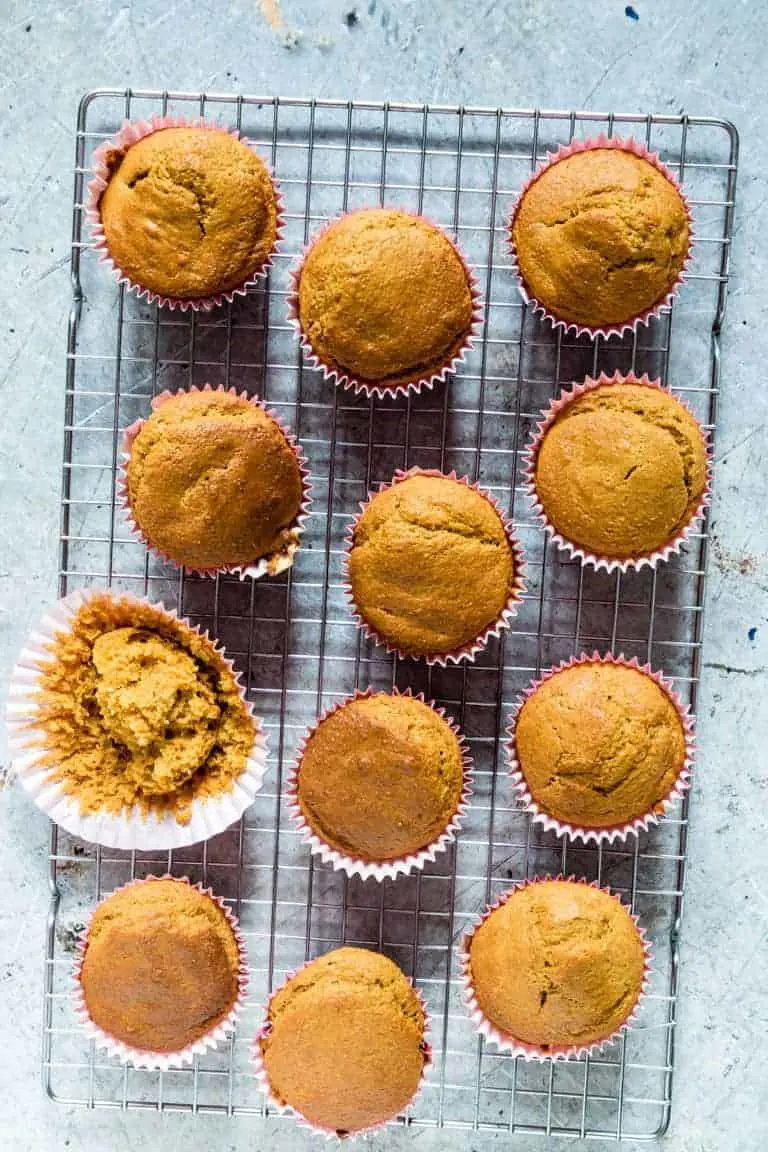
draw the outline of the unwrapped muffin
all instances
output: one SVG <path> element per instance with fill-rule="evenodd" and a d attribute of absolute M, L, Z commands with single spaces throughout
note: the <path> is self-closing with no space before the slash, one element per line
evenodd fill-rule
<path fill-rule="evenodd" d="M 603 139 L 565 147 L 533 176 L 513 210 L 511 228 L 513 251 L 525 291 L 553 320 L 594 330 L 611 331 L 646 317 L 666 300 L 678 283 L 690 248 L 688 208 L 670 172 L 636 142 Z"/>
<path fill-rule="evenodd" d="M 629 912 L 616 898 L 604 890 L 571 880 L 539 880 L 511 890 L 480 922 L 462 942 L 462 964 L 466 991 L 465 1000 L 477 1027 L 500 1047 L 540 1057 L 571 1055 L 616 1035 L 633 1015 L 642 994 L 646 969 L 645 943 Z"/>
<path fill-rule="evenodd" d="M 363 949 L 344 946 L 311 962 L 288 980 L 269 1002 L 266 1024 L 257 1036 L 254 1057 L 260 1080 L 275 1102 L 289 1106 L 312 1127 L 341 1136 L 365 1131 L 395 1117 L 410 1103 L 418 1089 L 430 1054 L 425 1041 L 425 1016 L 420 999 L 401 971 L 386 957 Z"/>

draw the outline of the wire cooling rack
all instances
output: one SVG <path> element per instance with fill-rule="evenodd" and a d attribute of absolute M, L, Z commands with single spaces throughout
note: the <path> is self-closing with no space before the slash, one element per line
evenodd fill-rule
<path fill-rule="evenodd" d="M 265 1115 L 265 1104 L 248 1069 L 247 1050 L 268 993 L 294 966 L 345 941 L 383 950 L 414 978 L 431 1008 L 434 1064 L 410 1125 L 615 1138 L 657 1136 L 669 1124 L 688 803 L 678 803 L 659 827 L 623 848 L 570 847 L 534 826 L 516 807 L 503 762 L 501 736 L 516 695 L 543 669 L 584 649 L 623 652 L 664 671 L 694 707 L 700 664 L 706 535 L 694 536 L 679 557 L 651 572 L 607 576 L 565 561 L 533 522 L 521 489 L 521 452 L 538 413 L 561 386 L 603 369 L 646 371 L 670 383 L 714 432 L 737 162 L 737 132 L 727 121 L 681 116 L 633 116 L 99 89 L 83 97 L 77 123 L 72 254 L 73 305 L 68 337 L 60 592 L 96 583 L 152 596 L 213 631 L 234 658 L 269 732 L 271 757 L 264 788 L 241 823 L 208 843 L 172 853 L 128 853 L 99 849 L 52 829 L 50 873 L 52 896 L 45 973 L 43 1079 L 52 1098 L 81 1106 Z M 231 306 L 197 318 L 158 310 L 117 288 L 97 262 L 84 230 L 83 201 L 91 151 L 125 119 L 167 112 L 204 116 L 242 129 L 273 163 L 286 200 L 288 228 L 268 283 Z M 157 391 L 206 383 L 231 385 L 262 395 L 298 435 L 311 464 L 315 504 L 292 572 L 257 582 L 192 579 L 156 561 L 132 538 L 115 499 L 121 431 L 147 410 Z M 633 337 L 594 342 L 556 336 L 521 304 L 504 247 L 504 216 L 525 176 L 559 143 L 600 132 L 635 135 L 656 150 L 682 180 L 696 214 L 697 248 L 689 281 L 672 309 Z M 416 398 L 368 402 L 339 392 L 303 364 L 285 316 L 288 272 L 297 254 L 326 218 L 348 209 L 384 202 L 422 211 L 457 236 L 476 271 L 487 303 L 482 339 L 450 384 Z M 521 877 L 563 870 L 611 885 L 639 914 L 654 945 L 657 965 L 638 1025 L 595 1059 L 533 1066 L 486 1048 L 462 1012 L 456 975 L 456 940 L 487 902 Z M 443 670 L 389 657 L 361 639 L 343 598 L 340 569 L 345 528 L 369 489 L 399 468 L 419 464 L 477 477 L 510 510 L 527 555 L 528 593 L 511 630 L 469 666 Z M 461 722 L 476 765 L 476 793 L 459 842 L 418 875 L 387 883 L 349 881 L 312 860 L 289 822 L 281 789 L 296 745 L 307 725 L 333 700 L 367 685 L 421 689 Z M 132 877 L 167 871 L 202 881 L 232 903 L 247 937 L 251 968 L 249 1004 L 231 1045 L 163 1075 L 122 1067 L 92 1047 L 77 1029 L 66 991 L 77 925 L 97 900 Z"/>

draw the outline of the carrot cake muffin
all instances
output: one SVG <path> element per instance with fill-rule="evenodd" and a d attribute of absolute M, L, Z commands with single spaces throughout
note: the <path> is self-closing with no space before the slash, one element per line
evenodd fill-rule
<path fill-rule="evenodd" d="M 588 828 L 618 826 L 660 809 L 660 802 L 669 795 L 686 762 L 686 739 L 681 719 L 671 698 L 650 675 L 627 665 L 596 660 L 567 666 L 544 681 L 523 704 L 515 724 L 514 743 L 519 768 L 529 793 L 541 811 L 565 824 Z"/>
<path fill-rule="evenodd" d="M 141 533 L 151 545 L 182 566 L 206 570 L 247 565 L 263 557 L 280 556 L 297 540 L 296 523 L 304 494 L 299 458 L 278 424 L 263 408 L 243 396 L 221 390 L 179 392 L 158 405 L 132 440 L 126 468 L 126 494 L 131 513 Z"/>
<path fill-rule="evenodd" d="M 403 857 L 428 847 L 443 834 L 456 813 L 463 790 L 463 750 L 449 723 L 424 702 L 410 696 L 379 693 L 349 701 L 323 719 L 308 738 L 297 771 L 297 796 L 302 815 L 313 832 L 333 848 L 349 856 L 373 862 Z"/>
<path fill-rule="evenodd" d="M 513 551 L 501 517 L 487 498 L 474 488 L 449 477 L 415 473 L 376 494 L 365 507 L 355 527 L 349 557 L 349 577 L 355 609 L 378 639 L 410 656 L 430 656 L 452 653 L 476 639 L 498 620 L 514 591 L 516 574 Z"/>
<path fill-rule="evenodd" d="M 117 891 L 98 906 L 89 925 L 79 981 L 86 1008 L 92 1022 L 104 1032 L 135 1049 L 163 1053 L 179 1053 L 212 1031 L 227 1018 L 238 998 L 240 957 L 238 940 L 220 904 L 187 883 L 169 878 L 150 878 Z"/>
<path fill-rule="evenodd" d="M 427 1057 L 424 1013 L 415 991 L 400 970 L 387 957 L 362 949 L 344 946 L 313 961 L 292 977 L 270 1001 L 266 1026 L 260 1040 L 262 1062 L 272 1096 L 291 1107 L 313 1125 L 342 1135 L 361 1131 L 393 1118 L 407 1106 L 419 1087 Z"/>
<path fill-rule="evenodd" d="M 690 412 L 667 390 L 620 380 L 608 381 L 575 397 L 560 410 L 546 430 L 535 457 L 534 480 L 536 495 L 550 524 L 571 544 L 607 558 L 626 559 L 650 554 L 671 542 L 694 518 L 707 484 L 707 450 L 702 430 Z"/>
<path fill-rule="evenodd" d="M 452 361 L 466 343 L 472 327 L 473 301 L 468 272 L 453 244 L 441 230 L 424 219 L 394 209 L 380 208 L 352 212 L 329 226 L 313 243 L 298 274 L 298 314 L 301 330 L 319 361 L 340 375 L 362 383 L 405 385 L 432 377 Z"/>
<path fill-rule="evenodd" d="M 688 253 L 690 238 L 686 208 L 676 185 L 648 160 L 622 148 L 595 147 L 549 164 L 523 194 L 513 219 L 512 236 L 521 278 L 529 294 L 558 319 L 590 327 L 607 327 L 629 322 L 662 302 L 678 280 Z"/>
<path fill-rule="evenodd" d="M 481 1013 L 506 1039 L 537 1047 L 545 1055 L 548 1049 L 587 1045 L 609 1038 L 627 1021 L 639 1000 L 644 978 L 645 957 L 642 939 L 628 911 L 610 894 L 585 884 L 559 880 L 544 880 L 517 889 L 481 923 L 469 940 L 469 980 Z"/>
<path fill-rule="evenodd" d="M 278 225 L 278 203 L 268 167 L 246 144 L 227 132 L 191 127 L 170 127 L 154 131 L 126 148 L 117 147 L 105 156 L 110 175 L 98 207 L 107 249 L 116 267 L 138 285 L 166 297 L 181 299 L 201 298 L 238 288 L 264 266 L 276 244 Z"/>

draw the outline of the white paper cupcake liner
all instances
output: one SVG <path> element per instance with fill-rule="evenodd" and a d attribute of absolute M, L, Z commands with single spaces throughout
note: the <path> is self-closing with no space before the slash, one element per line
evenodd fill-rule
<path fill-rule="evenodd" d="M 202 120 L 167 115 L 152 117 L 150 121 L 124 122 L 118 133 L 95 150 L 92 160 L 93 175 L 87 186 L 86 218 L 90 228 L 94 246 L 100 260 L 117 281 L 139 297 L 159 306 L 174 309 L 208 312 L 226 302 L 232 303 L 237 296 L 243 296 L 267 274 L 282 237 L 285 223 L 285 211 L 281 193 L 271 165 L 267 163 L 250 141 L 236 130 Z M 111 175 L 108 160 L 115 152 L 122 153 L 148 135 L 169 128 L 192 128 L 231 135 L 245 145 L 259 157 L 269 173 L 276 201 L 276 234 L 272 249 L 268 257 L 237 287 L 223 292 L 196 298 L 178 298 L 157 293 L 134 280 L 123 271 L 111 256 L 101 219 L 100 202 Z"/>
<path fill-rule="evenodd" d="M 455 471 L 443 473 L 438 470 L 414 467 L 406 471 L 397 470 L 391 482 L 379 484 L 379 493 L 369 492 L 366 500 L 359 505 L 361 510 L 347 528 L 343 571 L 344 591 L 354 619 L 366 638 L 384 647 L 388 653 L 396 653 L 401 659 L 424 660 L 427 664 L 442 666 L 474 661 L 477 655 L 486 648 L 491 638 L 499 638 L 503 630 L 509 628 L 518 611 L 525 589 L 524 569 L 525 565 L 523 551 L 513 531 L 513 523 L 491 494 L 465 476 L 459 478 Z M 354 543 L 354 535 L 363 513 L 380 492 L 415 475 L 437 477 L 451 480 L 474 490 L 486 499 L 501 519 L 513 555 L 513 584 L 506 604 L 498 618 L 471 641 L 453 650 L 422 655 L 404 651 L 380 635 L 365 618 L 355 603 L 349 573 L 349 555 Z"/>
<path fill-rule="evenodd" d="M 248 983 L 248 967 L 245 941 L 236 918 L 227 905 L 211 891 L 198 884 L 193 884 L 185 877 L 179 878 L 168 874 L 158 877 L 153 876 L 133 880 L 117 889 L 116 893 L 138 885 L 164 880 L 184 884 L 210 898 L 223 912 L 233 932 L 239 950 L 238 997 L 226 1017 L 210 1031 L 188 1046 L 173 1053 L 135 1048 L 100 1028 L 92 1019 L 88 1010 L 80 978 L 87 949 L 90 923 L 96 908 L 90 915 L 77 943 L 73 977 L 73 994 L 74 1010 L 79 1024 L 96 1046 L 107 1051 L 109 1056 L 118 1058 L 122 1063 L 145 1069 L 166 1071 L 172 1067 L 192 1063 L 195 1057 L 217 1047 L 234 1031 L 245 1001 Z"/>
<path fill-rule="evenodd" d="M 525 182 L 510 212 L 507 233 L 507 249 L 512 259 L 513 271 L 517 278 L 520 292 L 525 303 L 531 305 L 534 312 L 551 323 L 552 327 L 564 334 L 572 332 L 577 336 L 607 337 L 636 331 L 638 327 L 645 326 L 676 298 L 686 278 L 694 246 L 694 222 L 691 208 L 679 182 L 669 168 L 660 161 L 659 157 L 633 138 L 608 137 L 601 133 L 598 137 L 585 140 L 575 140 L 567 145 L 561 145 L 555 153 L 547 153 L 547 158 Z M 616 149 L 629 152 L 649 162 L 669 180 L 680 196 L 687 217 L 689 234 L 687 254 L 677 280 L 666 294 L 652 306 L 627 321 L 617 324 L 601 326 L 590 326 L 564 320 L 538 300 L 528 289 L 521 274 L 513 234 L 513 227 L 525 193 L 549 168 L 573 155 L 597 149 Z"/>
<path fill-rule="evenodd" d="M 273 1094 L 264 1062 L 260 1042 L 271 1033 L 272 1026 L 269 1020 L 270 1003 L 288 983 L 304 969 L 305 965 L 289 973 L 279 988 L 272 992 L 267 1002 L 264 1021 L 257 1032 L 250 1049 L 250 1061 L 255 1076 L 269 1108 L 281 1114 L 291 1116 L 302 1129 L 327 1140 L 354 1140 L 384 1129 L 394 1120 L 394 1116 L 382 1122 L 354 1132 L 339 1134 L 338 1130 L 325 1128 L 311 1122 L 293 1107 L 281 1100 Z M 422 1008 L 424 1019 L 422 1047 L 424 1062 L 421 1080 L 412 1098 L 404 1110 L 405 1114 L 413 1109 L 422 1096 L 428 1071 L 432 1061 L 432 1048 L 428 1041 L 431 1024 L 425 1000 L 419 990 L 409 980 Z"/>
<path fill-rule="evenodd" d="M 577 1060 L 589 1055 L 594 1056 L 625 1033 L 636 1021 L 648 989 L 652 963 L 651 946 L 636 916 L 623 905 L 631 917 L 643 947 L 645 964 L 641 990 L 632 1011 L 623 1023 L 608 1036 L 588 1044 L 543 1047 L 527 1043 L 500 1031 L 484 1015 L 477 1000 L 471 981 L 470 948 L 474 934 L 493 912 L 507 902 L 516 891 L 544 881 L 554 880 L 593 887 L 607 894 L 618 903 L 622 903 L 610 889 L 585 879 L 562 875 L 553 876 L 547 875 L 524 880 L 514 885 L 489 906 L 461 940 L 458 956 L 459 972 L 462 988 L 461 998 L 466 1011 L 476 1031 L 501 1051 L 534 1062 Z"/>
<path fill-rule="evenodd" d="M 54 822 L 70 834 L 100 845 L 125 850 L 170 850 L 204 841 L 222 832 L 239 820 L 261 787 L 266 768 L 267 742 L 260 719 L 255 717 L 239 678 L 222 648 L 177 613 L 138 597 L 96 589 L 78 590 L 57 603 L 45 614 L 30 637 L 10 677 L 7 710 L 8 748 L 16 776 L 29 796 Z M 232 675 L 253 724 L 254 740 L 245 767 L 229 791 L 216 796 L 192 800 L 190 822 L 181 825 L 170 813 L 149 812 L 145 817 L 138 805 L 119 814 L 106 811 L 83 815 L 75 797 L 67 795 L 59 782 L 52 779 L 53 768 L 40 762 L 46 755 L 45 732 L 37 726 L 42 673 L 52 662 L 51 648 L 57 637 L 68 631 L 80 608 L 95 599 L 107 599 L 117 608 L 125 605 L 127 626 L 130 622 L 130 610 L 137 605 L 151 608 L 158 618 L 172 619 L 208 641 L 221 666 Z"/>
<path fill-rule="evenodd" d="M 296 759 L 287 782 L 287 804 L 290 815 L 301 834 L 302 840 L 309 845 L 310 851 L 338 871 L 342 871 L 350 877 L 359 876 L 363 881 L 370 878 L 381 881 L 422 869 L 428 861 L 433 861 L 438 853 L 444 851 L 455 838 L 465 816 L 472 792 L 472 762 L 466 741 L 455 721 L 440 707 L 431 701 L 427 701 L 422 693 L 416 695 L 409 689 L 404 692 L 394 689 L 390 695 L 411 697 L 424 703 L 445 720 L 457 739 L 461 748 L 463 771 L 463 786 L 458 806 L 440 836 L 418 852 L 382 862 L 375 862 L 341 853 L 316 833 L 306 821 L 298 799 L 298 782 L 301 763 L 307 742 L 315 730 L 330 716 L 356 700 L 367 698 L 377 693 L 371 687 L 363 691 L 358 691 L 328 708 L 303 738 L 296 754 Z"/>
<path fill-rule="evenodd" d="M 537 428 L 523 454 L 523 487 L 535 517 L 554 543 L 572 558 L 598 570 L 625 572 L 647 566 L 653 568 L 680 552 L 693 533 L 700 530 L 705 513 L 711 499 L 712 469 L 711 441 L 707 432 L 699 425 L 707 457 L 705 486 L 697 506 L 684 526 L 662 546 L 649 552 L 621 558 L 595 553 L 562 535 L 549 520 L 537 494 L 535 475 L 537 458 L 546 433 L 565 408 L 585 394 L 606 385 L 625 384 L 637 385 L 664 392 L 695 418 L 689 406 L 656 379 L 651 379 L 646 375 L 622 374 L 617 371 L 611 377 L 602 372 L 598 378 L 587 377 L 582 383 L 574 384 L 571 390 L 562 392 L 541 415 Z"/>
<path fill-rule="evenodd" d="M 291 526 L 291 541 L 284 549 L 259 558 L 251 564 L 224 566 L 220 568 L 193 568 L 184 566 L 186 572 L 202 576 L 214 576 L 218 573 L 238 575 L 242 581 L 248 578 L 259 579 L 265 576 L 276 576 L 292 567 L 312 501 L 309 469 L 300 444 L 276 414 L 258 397 L 223 386 L 213 387 L 208 383 L 201 388 L 193 385 L 188 392 L 219 392 L 237 396 L 262 409 L 277 425 L 296 457 L 301 474 L 302 498 L 299 510 Z M 132 445 L 147 420 L 139 419 L 127 428 L 123 434 L 121 468 L 118 477 L 118 501 L 128 517 L 132 531 L 147 548 L 165 562 L 180 567 L 179 563 L 157 546 L 142 530 L 133 515 L 130 500 L 127 471 Z M 174 392 L 165 391 L 152 399 L 151 407 L 154 412 L 187 389 Z"/>
<path fill-rule="evenodd" d="M 674 690 L 672 683 L 648 664 L 640 664 L 636 657 L 628 660 L 622 655 L 615 656 L 609 653 L 602 657 L 596 650 L 591 656 L 585 653 L 549 670 L 531 683 L 524 693 L 519 695 L 507 729 L 506 756 L 518 803 L 531 815 L 534 823 L 572 841 L 593 842 L 597 845 L 602 844 L 624 843 L 631 836 L 647 830 L 651 825 L 658 824 L 661 817 L 690 786 L 696 749 L 694 735 L 695 719 Z M 680 721 L 685 741 L 685 755 L 683 764 L 670 790 L 657 803 L 652 810 L 641 814 L 629 821 L 607 826 L 591 827 L 561 821 L 542 810 L 530 793 L 518 759 L 515 736 L 517 720 L 524 704 L 542 685 L 562 672 L 579 665 L 596 663 L 617 665 L 633 669 L 649 677 L 659 686 L 674 706 Z"/>
<path fill-rule="evenodd" d="M 304 248 L 291 274 L 291 284 L 287 300 L 288 318 L 303 352 L 306 363 L 313 368 L 322 372 L 324 379 L 356 394 L 380 398 L 419 393 L 423 389 L 430 389 L 446 380 L 464 361 L 468 352 L 473 348 L 478 337 L 483 316 L 483 304 L 477 279 L 466 258 L 456 242 L 449 237 L 446 232 L 430 219 L 417 213 L 392 206 L 396 210 L 438 229 L 450 243 L 464 267 L 472 301 L 472 316 L 465 341 L 457 352 L 438 370 L 427 375 L 415 376 L 412 381 L 389 384 L 383 382 L 363 379 L 327 364 L 317 354 L 302 327 L 299 312 L 299 285 L 304 264 L 309 253 L 318 240 L 342 219 L 354 213 L 348 212 L 326 222 L 316 236 Z"/>

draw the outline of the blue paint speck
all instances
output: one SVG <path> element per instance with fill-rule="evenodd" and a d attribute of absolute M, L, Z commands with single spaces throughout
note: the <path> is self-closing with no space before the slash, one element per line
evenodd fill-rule
<path fill-rule="evenodd" d="M 748 638 L 750 642 L 754 642 L 756 638 L 758 629 L 757 627 L 753 627 L 748 630 Z"/>
<path fill-rule="evenodd" d="M 625 15 L 630 19 L 634 21 L 638 21 L 640 17 L 632 5 L 627 5 L 625 8 Z"/>

